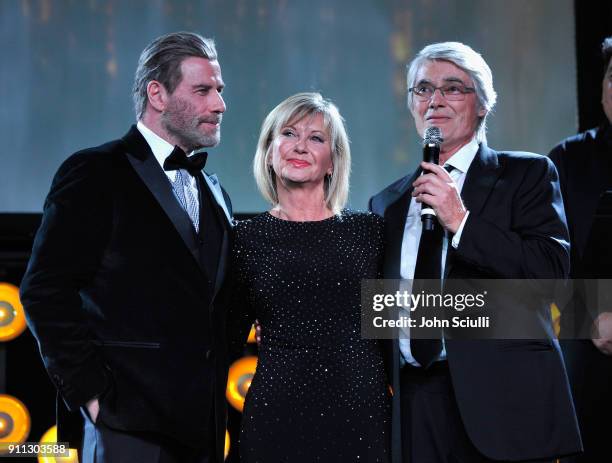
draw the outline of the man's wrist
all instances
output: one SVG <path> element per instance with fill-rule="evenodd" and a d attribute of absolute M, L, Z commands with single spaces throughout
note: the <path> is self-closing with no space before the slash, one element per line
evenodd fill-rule
<path fill-rule="evenodd" d="M 452 247 L 456 249 L 457 248 L 458 248 L 462 233 L 466 223 L 469 215 L 469 211 L 465 211 L 465 213 L 456 231 L 453 236 L 451 243 Z"/>

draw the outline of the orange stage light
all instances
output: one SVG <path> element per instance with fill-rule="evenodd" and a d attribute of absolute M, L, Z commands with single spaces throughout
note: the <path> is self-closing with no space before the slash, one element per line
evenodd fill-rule
<path fill-rule="evenodd" d="M 46 456 L 38 456 L 37 460 L 40 463 L 78 463 L 77 449 L 69 449 L 69 457 L 64 457 L 58 458 Z M 53 426 L 46 431 L 43 435 L 40 440 L 40 444 L 52 444 L 57 442 L 57 426 Z"/>
<path fill-rule="evenodd" d="M 9 443 L 21 443 L 26 441 L 30 431 L 31 422 L 30 415 L 26 407 L 21 401 L 10 395 L 0 394 L 0 454 L 7 453 Z"/>
<path fill-rule="evenodd" d="M 0 283 L 0 341 L 8 341 L 17 337 L 25 330 L 26 326 L 25 314 L 19 296 L 19 291 L 17 287 L 8 283 Z"/>
<path fill-rule="evenodd" d="M 228 382 L 226 392 L 226 397 L 229 403 L 236 409 L 242 412 L 244 405 L 245 396 L 249 388 L 256 369 L 257 361 L 257 356 L 247 356 L 239 359 L 230 366 L 228 377 Z"/>
<path fill-rule="evenodd" d="M 255 343 L 256 341 L 256 336 L 255 325 L 252 325 L 248 336 L 247 343 Z"/>

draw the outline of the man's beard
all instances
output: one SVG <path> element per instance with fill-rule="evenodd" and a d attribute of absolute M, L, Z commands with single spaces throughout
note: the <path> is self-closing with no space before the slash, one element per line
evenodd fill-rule
<path fill-rule="evenodd" d="M 220 140 L 220 129 L 218 128 L 210 133 L 203 133 L 200 128 L 200 124 L 204 122 L 215 123 L 220 123 L 222 118 L 221 114 L 207 117 L 198 117 L 195 113 L 195 109 L 188 101 L 173 96 L 168 106 L 161 116 L 161 123 L 163 128 L 176 139 L 179 145 L 187 149 L 188 152 L 201 148 L 216 146 Z"/>

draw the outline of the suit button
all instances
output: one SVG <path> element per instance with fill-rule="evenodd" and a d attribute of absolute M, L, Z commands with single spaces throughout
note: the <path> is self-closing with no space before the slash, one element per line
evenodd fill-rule
<path fill-rule="evenodd" d="M 209 350 L 206 351 L 205 356 L 206 360 L 211 360 L 213 357 L 213 351 L 209 349 Z"/>

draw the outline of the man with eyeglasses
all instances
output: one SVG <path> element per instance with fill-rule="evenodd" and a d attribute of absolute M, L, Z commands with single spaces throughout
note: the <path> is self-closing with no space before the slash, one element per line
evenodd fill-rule
<path fill-rule="evenodd" d="M 439 165 L 424 162 L 416 172 L 393 183 L 371 199 L 369 208 L 386 219 L 385 279 L 489 279 L 566 278 L 569 267 L 569 241 L 556 169 L 546 157 L 524 152 L 495 151 L 486 145 L 486 120 L 496 101 L 490 69 L 479 53 L 459 42 L 446 42 L 426 46 L 408 66 L 408 105 L 420 136 L 430 127 L 438 127 L 442 137 Z M 544 335 L 541 340 L 453 339 L 448 331 L 438 339 L 398 339 L 386 342 L 386 357 L 392 374 L 393 402 L 392 437 L 394 462 L 430 462 L 552 461 L 556 457 L 581 451 L 581 444 L 560 349 L 552 328 L 548 303 L 536 300 L 526 303 L 513 293 L 495 309 L 510 311 L 520 307 Z M 423 229 L 420 214 L 423 204 L 435 210 L 437 223 L 433 230 Z"/>

